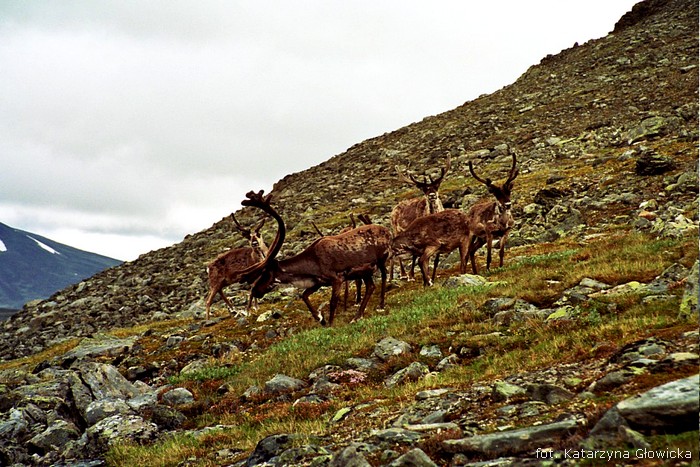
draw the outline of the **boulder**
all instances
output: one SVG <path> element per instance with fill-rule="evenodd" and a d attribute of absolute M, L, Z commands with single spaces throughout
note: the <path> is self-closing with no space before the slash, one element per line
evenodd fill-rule
<path fill-rule="evenodd" d="M 697 429 L 697 419 L 700 406 L 700 379 L 698 374 L 690 377 L 668 383 L 652 389 L 644 393 L 625 400 L 617 404 L 617 410 L 633 429 L 644 431 L 662 430 L 668 432 L 683 432 Z"/>

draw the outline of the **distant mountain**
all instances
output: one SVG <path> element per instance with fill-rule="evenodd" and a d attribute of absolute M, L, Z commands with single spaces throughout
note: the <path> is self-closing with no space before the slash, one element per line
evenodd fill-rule
<path fill-rule="evenodd" d="M 99 272 L 122 263 L 121 261 L 73 248 L 38 235 L 20 230 L 0 223 L 0 315 L 8 315 L 10 310 L 19 310 L 26 302 L 37 299 L 46 299 L 56 292 L 90 277 Z"/>

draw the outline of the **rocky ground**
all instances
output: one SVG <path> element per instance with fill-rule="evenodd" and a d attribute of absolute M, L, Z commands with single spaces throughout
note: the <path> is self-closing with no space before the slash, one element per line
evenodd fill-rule
<path fill-rule="evenodd" d="M 585 240 L 631 228 L 657 237 L 678 238 L 698 234 L 698 3 L 682 0 L 647 0 L 623 18 L 608 37 L 572 47 L 533 66 L 514 84 L 449 111 L 356 145 L 316 167 L 281 179 L 273 189 L 274 200 L 291 230 L 281 256 L 297 252 L 316 236 L 311 220 L 328 232 L 347 226 L 348 205 L 354 213 L 369 213 L 375 222 L 386 225 L 393 204 L 417 194 L 394 175 L 394 164 L 439 168 L 447 153 L 452 156 L 452 168 L 441 188 L 445 206 L 465 209 L 487 193 L 470 178 L 465 164 L 471 160 L 488 176 L 500 180 L 508 170 L 510 149 L 518 152 L 520 172 L 513 197 L 516 222 L 509 246 L 528 246 L 565 238 Z M 106 449 L 119 439 L 149 442 L 184 430 L 188 412 L 182 408 L 197 403 L 192 393 L 169 383 L 169 377 L 195 369 L 204 359 L 234 351 L 253 356 L 265 339 L 281 339 L 298 331 L 298 323 L 270 326 L 274 316 L 237 323 L 250 329 L 251 342 L 205 345 L 207 330 L 222 320 L 201 321 L 206 290 L 205 264 L 232 246 L 232 229 L 226 217 L 207 230 L 187 237 L 180 243 L 101 273 L 42 302 L 31 303 L 1 326 L 0 337 L 0 465 L 34 465 L 67 464 L 102 465 Z M 580 458 L 561 458 L 563 450 L 536 451 L 554 445 L 572 451 L 622 442 L 642 451 L 649 447 L 644 434 L 673 427 L 675 431 L 698 429 L 698 332 L 692 329 L 665 339 L 642 339 L 612 354 L 600 348 L 599 357 L 524 374 L 505 375 L 501 381 L 418 392 L 413 399 L 391 409 L 381 401 L 345 407 L 335 415 L 333 437 L 301 441 L 293 432 L 262 439 L 253 453 L 219 450 L 215 462 L 220 465 L 464 465 L 476 459 L 492 459 L 492 465 L 538 465 L 556 455 L 556 463 L 578 465 Z M 442 373 L 463 359 L 470 349 L 417 348 L 386 336 L 369 355 L 357 356 L 342 366 L 321 367 L 302 380 L 280 375 L 240 396 L 250 406 L 279 399 L 306 405 L 325 400 L 339 388 L 359 384 L 371 374 L 389 388 Z M 697 264 L 693 270 L 678 264 L 648 282 L 613 285 L 587 279 L 564 293 L 549 307 L 535 305 L 513 297 L 500 297 L 486 303 L 482 312 L 502 327 L 527 319 L 571 321 L 579 305 L 600 295 L 633 291 L 649 300 L 667 300 L 687 285 L 681 312 L 691 319 L 697 318 Z M 591 414 L 586 401 L 606 393 L 619 395 L 604 413 Z M 146 342 L 159 341 L 164 359 L 144 359 Z M 122 339 L 104 331 L 134 327 L 142 330 Z M 375 420 L 374 429 L 353 432 L 355 420 Z M 160 331 L 161 323 L 177 321 L 180 332 Z M 242 222 L 255 223 L 254 213 L 244 210 L 236 215 Z M 188 353 L 188 345 L 200 340 L 205 353 Z M 397 371 L 385 361 L 398 357 L 407 364 Z M 287 300 L 292 292 L 284 288 L 268 299 Z M 217 427 L 187 431 L 199 437 Z M 39 362 L 35 356 L 49 349 L 51 357 Z M 485 281 L 479 276 L 465 276 L 454 280 Z"/>

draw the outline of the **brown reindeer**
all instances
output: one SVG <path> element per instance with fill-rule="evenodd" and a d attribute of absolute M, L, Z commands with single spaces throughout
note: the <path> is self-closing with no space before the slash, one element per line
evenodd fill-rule
<path fill-rule="evenodd" d="M 429 176 L 424 175 L 422 181 L 412 174 L 408 174 L 408 176 L 401 171 L 398 166 L 395 167 L 401 179 L 408 183 L 412 184 L 417 188 L 423 192 L 424 196 L 414 198 L 400 202 L 392 211 L 390 217 L 392 229 L 394 236 L 398 235 L 402 232 L 416 219 L 423 216 L 443 211 L 444 209 L 439 196 L 439 188 L 446 174 L 450 170 L 451 162 L 449 154 L 448 156 L 445 167 L 441 168 L 440 176 L 435 179 Z M 408 277 L 408 280 L 414 280 L 414 272 L 416 257 L 412 256 L 411 266 L 407 275 L 400 257 L 397 257 L 399 264 L 402 277 Z M 393 280 L 393 261 L 392 259 L 391 272 L 391 277 Z"/>
<path fill-rule="evenodd" d="M 242 227 L 232 213 L 231 218 L 240 232 L 249 242 L 250 247 L 235 248 L 221 254 L 208 265 L 207 269 L 209 284 L 209 291 L 206 301 L 206 319 L 210 318 L 210 308 L 217 293 L 220 294 L 230 311 L 233 311 L 233 306 L 222 290 L 226 287 L 235 283 L 241 282 L 240 272 L 250 266 L 262 260 L 265 256 L 268 249 L 264 242 L 260 232 L 265 222 L 265 218 L 253 230 Z M 250 308 L 250 302 L 246 310 Z"/>
<path fill-rule="evenodd" d="M 500 186 L 494 184 L 489 178 L 483 179 L 475 173 L 472 162 L 469 160 L 469 168 L 472 176 L 478 181 L 485 185 L 496 200 L 485 200 L 478 202 L 468 211 L 470 234 L 470 244 L 469 257 L 471 261 L 473 274 L 477 274 L 477 265 L 474 257 L 477 250 L 486 243 L 487 249 L 486 269 L 490 270 L 492 244 L 494 239 L 500 238 L 499 245 L 499 267 L 503 266 L 504 251 L 508 235 L 514 224 L 514 220 L 511 210 L 511 195 L 514 181 L 518 174 L 516 154 L 512 151 L 512 165 L 506 181 Z"/>
<path fill-rule="evenodd" d="M 460 253 L 460 273 L 464 274 L 466 270 L 466 259 L 469 249 L 469 219 L 463 211 L 455 209 L 448 209 L 440 212 L 420 217 L 415 220 L 402 232 L 393 238 L 392 249 L 394 254 L 407 252 L 418 258 L 419 267 L 422 273 L 424 286 L 430 286 L 434 283 L 440 254 L 447 254 L 458 248 Z M 429 260 L 435 254 L 432 277 L 429 274 Z"/>
<path fill-rule="evenodd" d="M 359 306 L 361 302 L 361 291 L 362 279 L 355 279 L 356 291 L 355 305 Z M 357 228 L 357 224 L 353 213 L 350 213 L 350 219 L 351 225 L 340 230 L 339 233 L 343 233 L 351 230 Z M 347 304 L 349 293 L 349 285 L 348 281 L 345 281 L 344 294 L 344 309 L 347 310 Z M 366 214 L 359 214 L 358 219 L 366 225 L 372 224 L 370 217 Z M 312 220 L 311 222 L 314 228 L 320 237 L 324 237 L 325 236 L 318 227 Z"/>
<path fill-rule="evenodd" d="M 271 195 L 263 196 L 263 191 L 256 193 L 250 191 L 242 204 L 259 208 L 273 217 L 278 222 L 278 231 L 265 259 L 243 271 L 244 280 L 252 284 L 251 298 L 261 298 L 278 283 L 288 283 L 304 289 L 302 298 L 314 318 L 326 326 L 326 321 L 310 302 L 309 296 L 324 286 L 332 286 L 328 324 L 332 325 L 340 296 L 341 287 L 344 281 L 360 279 L 365 283 L 366 291 L 357 313 L 353 321 L 361 319 L 375 288 L 372 276 L 377 269 L 381 271 L 382 285 L 379 307 L 383 309 L 386 286 L 386 263 L 390 254 L 391 242 L 391 232 L 386 228 L 375 224 L 365 225 L 341 234 L 323 237 L 316 240 L 303 251 L 295 256 L 280 260 L 276 259 L 286 236 L 285 223 L 275 209 L 270 206 Z"/>

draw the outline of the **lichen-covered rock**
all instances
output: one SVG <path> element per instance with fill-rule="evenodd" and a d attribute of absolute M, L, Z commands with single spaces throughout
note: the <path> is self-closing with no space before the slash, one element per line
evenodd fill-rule
<path fill-rule="evenodd" d="M 679 316 L 680 318 L 690 320 L 697 322 L 700 316 L 700 309 L 698 305 L 698 297 L 700 293 L 699 288 L 699 266 L 700 262 L 696 260 L 686 280 L 685 288 L 680 307 Z"/>

